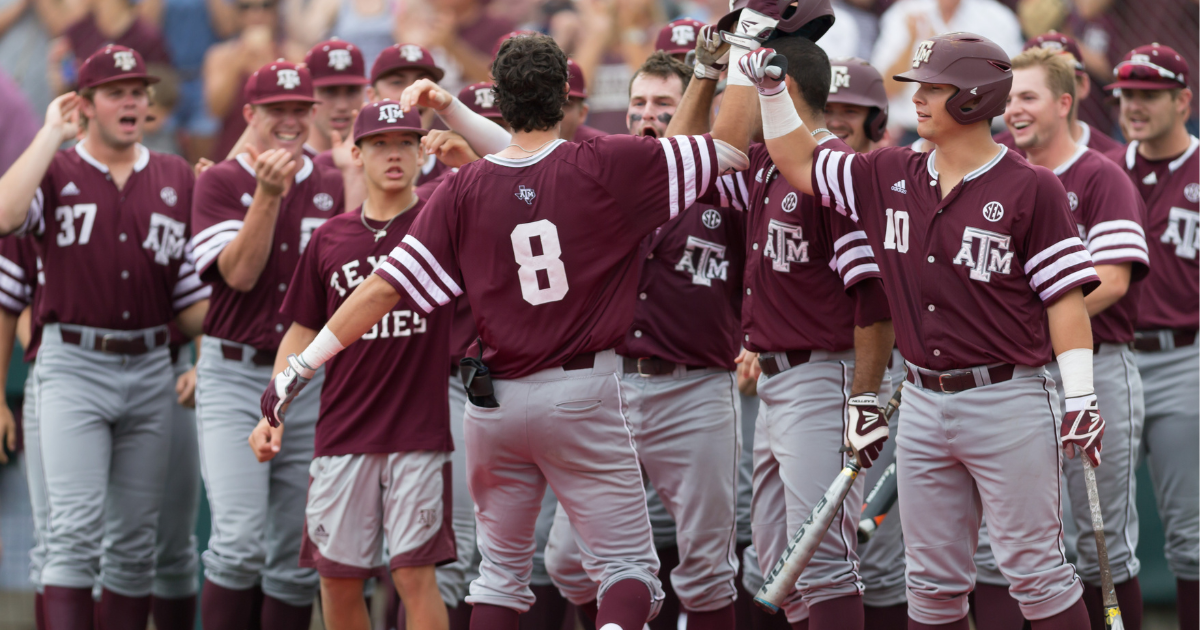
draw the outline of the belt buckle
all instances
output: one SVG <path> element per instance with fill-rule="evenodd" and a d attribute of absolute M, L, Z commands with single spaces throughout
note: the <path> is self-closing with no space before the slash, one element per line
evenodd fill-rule
<path fill-rule="evenodd" d="M 948 377 L 953 378 L 959 377 L 971 373 L 968 371 L 957 370 L 955 371 L 943 372 L 938 374 L 938 385 L 941 393 L 952 393 L 947 391 L 943 380 Z"/>
<path fill-rule="evenodd" d="M 639 376 L 644 377 L 649 377 L 654 375 L 643 372 L 643 361 L 651 359 L 648 357 L 641 357 L 636 360 L 637 368 L 637 372 Z"/>
<path fill-rule="evenodd" d="M 112 333 L 102 335 L 101 339 L 100 350 L 107 353 L 113 353 L 115 352 L 108 349 L 108 342 L 116 336 Z"/>

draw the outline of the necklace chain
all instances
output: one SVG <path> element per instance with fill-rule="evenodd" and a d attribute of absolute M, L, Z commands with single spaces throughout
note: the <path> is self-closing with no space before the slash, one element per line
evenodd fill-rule
<path fill-rule="evenodd" d="M 363 226 L 373 233 L 377 242 L 387 235 L 387 231 L 391 224 L 402 214 L 413 207 L 419 199 L 414 195 L 412 202 L 403 210 L 388 220 L 382 228 L 378 229 L 374 228 L 367 223 L 366 214 L 366 204 L 364 203 L 362 212 L 360 214 L 360 218 Z"/>
<path fill-rule="evenodd" d="M 527 153 L 534 154 L 538 152 L 549 144 L 559 139 L 557 138 L 552 138 L 538 147 L 532 150 L 526 149 L 518 144 L 516 143 L 509 144 L 508 147 L 514 147 L 518 149 Z"/>

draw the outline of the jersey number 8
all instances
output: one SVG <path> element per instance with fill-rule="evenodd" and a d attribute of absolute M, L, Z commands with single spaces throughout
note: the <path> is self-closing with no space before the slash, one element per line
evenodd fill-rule
<path fill-rule="evenodd" d="M 519 266 L 518 275 L 524 300 L 533 305 L 538 305 L 562 300 L 569 290 L 564 264 L 561 260 L 561 248 L 557 228 L 552 222 L 543 219 L 535 222 L 517 225 L 510 235 L 516 261 Z M 534 243 L 535 237 L 540 245 L 541 254 L 534 254 Z M 546 287 L 542 288 L 542 282 L 539 278 L 540 272 L 544 273 Z"/>

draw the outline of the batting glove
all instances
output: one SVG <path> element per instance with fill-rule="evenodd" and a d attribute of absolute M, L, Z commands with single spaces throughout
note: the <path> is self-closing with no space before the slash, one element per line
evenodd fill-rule
<path fill-rule="evenodd" d="M 694 77 L 698 79 L 719 80 L 721 74 L 728 66 L 730 54 L 730 45 L 723 41 L 718 30 L 712 25 L 702 27 L 698 35 L 695 50 L 695 64 L 693 68 Z"/>
<path fill-rule="evenodd" d="M 1101 462 L 1102 439 L 1105 428 L 1105 422 L 1099 412 L 1096 394 L 1086 395 L 1067 398 L 1065 402 L 1065 413 L 1060 432 L 1060 444 L 1068 458 L 1074 458 L 1076 447 L 1090 459 L 1093 467 L 1098 467 Z"/>
<path fill-rule="evenodd" d="M 748 8 L 742 8 L 737 18 L 737 24 L 735 32 L 721 31 L 721 36 L 724 41 L 732 45 L 748 50 L 754 50 L 769 38 L 774 31 L 779 20 Z"/>
<path fill-rule="evenodd" d="M 284 413 L 292 401 L 315 375 L 315 369 L 309 367 L 297 354 L 290 354 L 288 358 L 288 367 L 274 378 L 261 397 L 260 405 L 262 413 L 272 427 L 278 427 L 284 422 Z"/>
<path fill-rule="evenodd" d="M 744 75 L 754 84 L 761 96 L 770 96 L 780 93 L 785 89 L 784 80 L 787 69 L 787 59 L 770 48 L 760 48 L 739 58 L 739 67 Z"/>
<path fill-rule="evenodd" d="M 876 393 L 863 393 L 849 399 L 848 406 L 848 421 L 846 425 L 846 443 L 857 455 L 859 465 L 863 468 L 869 468 L 878 456 L 888 436 L 888 425 L 884 412 L 879 406 Z"/>

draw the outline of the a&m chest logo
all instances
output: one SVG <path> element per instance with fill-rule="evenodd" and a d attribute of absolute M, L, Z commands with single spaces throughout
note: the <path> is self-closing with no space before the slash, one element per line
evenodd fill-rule
<path fill-rule="evenodd" d="M 277 85 L 289 90 L 294 89 L 300 85 L 300 76 L 297 70 L 288 68 L 277 69 Z"/>
<path fill-rule="evenodd" d="M 913 68 L 919 68 L 921 64 L 929 62 L 935 42 L 931 40 L 925 40 L 920 43 L 916 49 L 913 56 L 912 65 Z"/>
<path fill-rule="evenodd" d="M 136 67 L 136 60 L 132 52 L 133 51 L 115 51 L 113 54 L 114 62 L 114 66 L 125 72 L 128 72 Z"/>
<path fill-rule="evenodd" d="M 970 269 L 969 278 L 989 283 L 992 273 L 1010 274 L 1013 257 L 1011 249 L 1011 236 L 967 226 L 964 231 L 960 248 L 953 260 L 953 264 L 964 265 Z"/>
<path fill-rule="evenodd" d="M 526 205 L 531 205 L 536 196 L 535 192 L 532 188 L 528 188 L 523 185 L 519 185 L 518 189 L 515 194 L 518 199 L 528 204 Z"/>
<path fill-rule="evenodd" d="M 769 221 L 767 237 L 763 253 L 764 257 L 772 259 L 772 267 L 775 271 L 790 272 L 790 263 L 809 263 L 809 243 L 803 239 L 802 226 L 785 223 L 773 219 Z"/>
<path fill-rule="evenodd" d="M 420 60 L 423 56 L 422 50 L 419 46 L 412 44 L 407 44 L 400 47 L 398 52 L 405 60 L 411 63 L 414 63 Z"/>
<path fill-rule="evenodd" d="M 182 256 L 186 240 L 185 236 L 186 224 L 159 213 L 151 213 L 150 224 L 146 239 L 142 244 L 143 248 L 154 252 L 154 261 L 161 265 L 169 265 L 171 260 L 179 260 Z"/>
<path fill-rule="evenodd" d="M 728 267 L 729 263 L 725 259 L 726 246 L 694 237 L 689 235 L 683 256 L 675 266 L 675 271 L 682 271 L 691 274 L 693 283 L 698 285 L 711 286 L 713 279 L 727 280 Z"/>
<path fill-rule="evenodd" d="M 674 26 L 672 30 L 671 41 L 680 46 L 685 46 L 695 41 L 695 30 L 693 26 L 688 24 Z"/>
<path fill-rule="evenodd" d="M 333 49 L 329 51 L 329 59 L 328 63 L 329 67 L 333 68 L 337 71 L 343 71 L 351 65 L 352 59 L 349 50 L 345 49 Z"/>
<path fill-rule="evenodd" d="M 387 122 L 389 124 L 393 124 L 404 117 L 403 113 L 399 104 L 393 103 L 383 104 L 379 109 L 379 121 Z"/>
<path fill-rule="evenodd" d="M 850 89 L 850 75 L 848 71 L 848 67 L 843 65 L 833 65 L 831 68 L 831 79 L 830 94 L 838 93 L 840 88 Z"/>
<path fill-rule="evenodd" d="M 1169 212 L 1167 228 L 1159 239 L 1163 244 L 1175 245 L 1175 253 L 1178 257 L 1191 260 L 1195 260 L 1200 249 L 1200 213 L 1182 208 L 1172 207 Z"/>

